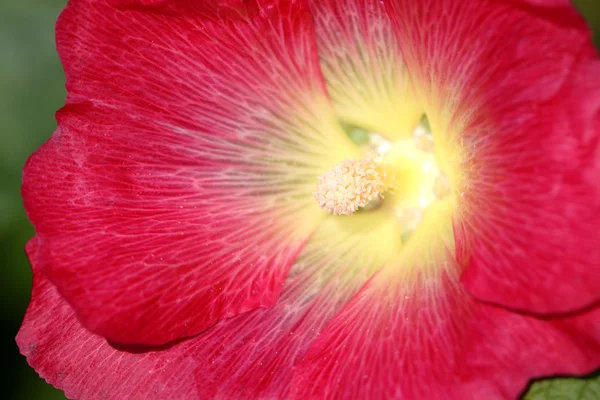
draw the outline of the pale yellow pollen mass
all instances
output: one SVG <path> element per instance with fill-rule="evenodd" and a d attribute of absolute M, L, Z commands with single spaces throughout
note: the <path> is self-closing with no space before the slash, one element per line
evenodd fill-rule
<path fill-rule="evenodd" d="M 359 159 L 345 160 L 333 167 L 333 169 L 318 177 L 317 189 L 313 194 L 321 208 L 334 215 L 349 215 L 355 212 L 360 208 L 364 207 L 371 201 L 381 196 L 384 189 L 384 182 L 383 177 L 378 168 L 376 157 L 368 156 L 363 159 Z"/>

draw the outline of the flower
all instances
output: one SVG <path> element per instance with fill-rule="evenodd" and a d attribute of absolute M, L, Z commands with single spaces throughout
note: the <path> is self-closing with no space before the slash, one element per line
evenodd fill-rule
<path fill-rule="evenodd" d="M 301 398 L 506 399 L 516 397 L 531 378 L 552 374 L 580 374 L 595 369 L 600 358 L 599 262 L 600 190 L 597 179 L 600 166 L 600 65 L 584 23 L 565 0 L 311 0 L 197 1 L 71 0 L 57 23 L 57 44 L 67 77 L 67 105 L 57 113 L 58 131 L 26 164 L 22 197 L 37 234 L 26 247 L 35 274 L 32 300 L 16 342 L 38 374 L 73 398 Z"/>

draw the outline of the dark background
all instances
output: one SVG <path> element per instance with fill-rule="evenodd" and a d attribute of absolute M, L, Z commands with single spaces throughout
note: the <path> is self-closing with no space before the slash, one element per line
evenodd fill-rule
<path fill-rule="evenodd" d="M 63 104 L 65 96 L 63 72 L 54 46 L 54 24 L 59 13 L 67 0 L 0 0 L 0 150 L 2 154 L 0 161 L 0 263 L 3 269 L 0 284 L 0 343 L 3 372 L 0 376 L 0 399 L 14 399 L 27 400 L 64 399 L 62 393 L 47 385 L 27 364 L 24 357 L 20 355 L 14 340 L 29 300 L 31 285 L 31 272 L 23 250 L 25 243 L 35 233 L 25 216 L 20 195 L 20 187 L 22 168 L 28 156 L 40 146 L 52 133 L 56 125 L 54 114 Z M 587 18 L 596 33 L 596 44 L 600 30 L 600 0 L 572 0 Z"/>

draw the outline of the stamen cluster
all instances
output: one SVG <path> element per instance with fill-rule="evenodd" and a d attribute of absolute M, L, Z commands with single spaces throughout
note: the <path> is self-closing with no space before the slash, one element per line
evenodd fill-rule
<path fill-rule="evenodd" d="M 317 189 L 313 194 L 321 208 L 334 215 L 350 215 L 360 208 L 364 207 L 371 201 L 380 196 L 384 188 L 384 183 L 381 175 L 379 171 L 374 157 L 367 157 L 359 160 L 355 159 L 350 160 L 346 159 L 328 172 L 320 176 L 318 180 Z"/>

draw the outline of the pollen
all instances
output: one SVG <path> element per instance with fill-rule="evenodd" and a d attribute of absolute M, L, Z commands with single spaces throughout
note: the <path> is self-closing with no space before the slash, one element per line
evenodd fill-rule
<path fill-rule="evenodd" d="M 369 156 L 362 159 L 345 160 L 333 167 L 333 169 L 318 177 L 317 189 L 313 194 L 321 208 L 334 215 L 349 215 L 355 212 L 360 208 L 364 207 L 372 201 L 381 196 L 384 189 L 384 183 L 382 175 L 379 170 L 376 157 Z"/>

